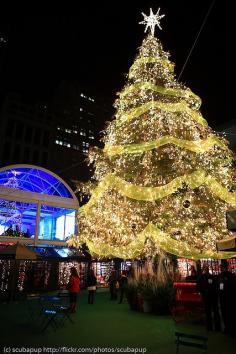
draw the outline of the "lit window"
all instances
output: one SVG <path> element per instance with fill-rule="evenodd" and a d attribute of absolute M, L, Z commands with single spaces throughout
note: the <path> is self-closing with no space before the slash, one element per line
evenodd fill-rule
<path fill-rule="evenodd" d="M 83 108 L 80 108 L 80 111 L 83 111 Z"/>
<path fill-rule="evenodd" d="M 59 145 L 63 145 L 65 144 L 61 141 L 57 140 L 55 140 L 55 143 Z"/>
<path fill-rule="evenodd" d="M 81 130 L 80 133 L 80 135 L 85 136 L 86 136 L 86 132 L 83 130 Z"/>
<path fill-rule="evenodd" d="M 0 42 L 2 43 L 6 43 L 6 40 L 2 37 L 0 37 Z"/>

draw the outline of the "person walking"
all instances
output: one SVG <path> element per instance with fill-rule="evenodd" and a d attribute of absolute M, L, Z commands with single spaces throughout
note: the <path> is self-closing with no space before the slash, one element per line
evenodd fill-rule
<path fill-rule="evenodd" d="M 69 282 L 67 286 L 67 290 L 69 291 L 70 305 L 69 310 L 71 313 L 75 313 L 76 311 L 77 299 L 77 295 L 80 291 L 80 280 L 79 276 L 75 267 L 71 267 L 70 272 L 71 273 L 70 275 Z"/>
<path fill-rule="evenodd" d="M 90 268 L 89 273 L 87 279 L 88 298 L 88 304 L 93 304 L 94 300 L 94 296 L 96 291 L 97 280 L 93 270 L 91 269 Z"/>

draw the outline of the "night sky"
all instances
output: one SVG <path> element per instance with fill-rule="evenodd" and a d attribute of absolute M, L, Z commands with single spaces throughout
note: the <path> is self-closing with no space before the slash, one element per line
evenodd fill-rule
<path fill-rule="evenodd" d="M 1 87 L 3 92 L 16 91 L 34 99 L 50 99 L 55 89 L 63 79 L 69 79 L 78 80 L 85 92 L 102 97 L 110 106 L 115 98 L 115 93 L 121 89 L 125 83 L 125 76 L 131 66 L 144 37 L 144 25 L 137 24 L 144 19 L 140 12 L 148 13 L 151 6 L 155 13 L 160 6 L 160 13 L 166 15 L 161 21 L 162 31 L 156 29 L 156 34 L 162 42 L 164 49 L 170 52 L 172 61 L 176 64 L 175 71 L 178 77 L 211 4 L 212 0 L 188 1 L 148 1 L 125 0 L 127 1 L 113 1 L 79 2 L 78 9 L 74 16 L 30 16 L 0 17 L 0 32 L 7 37 L 3 64 L 1 70 Z M 188 86 L 195 93 L 200 96 L 203 102 L 201 112 L 213 128 L 234 118 L 232 98 L 233 81 L 235 74 L 235 64 L 233 60 L 233 23 L 230 18 L 232 13 L 233 2 L 216 0 L 180 80 Z M 104 117 L 105 122 L 111 117 Z"/>

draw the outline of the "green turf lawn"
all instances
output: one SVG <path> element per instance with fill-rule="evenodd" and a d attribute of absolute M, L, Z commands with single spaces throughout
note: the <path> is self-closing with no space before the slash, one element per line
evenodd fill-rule
<path fill-rule="evenodd" d="M 66 322 L 65 326 L 60 328 L 55 331 L 50 327 L 45 333 L 40 333 L 37 324 L 30 321 L 26 305 L 23 301 L 13 302 L 9 304 L 0 304 L 0 345 L 5 346 L 51 347 L 55 347 L 72 346 L 78 348 L 87 347 L 116 348 L 146 348 L 148 354 L 171 354 L 176 352 L 174 333 L 177 330 L 189 333 L 206 335 L 209 337 L 208 354 L 223 354 L 234 353 L 236 350 L 236 339 L 232 338 L 220 333 L 206 332 L 204 325 L 193 323 L 193 321 L 183 322 L 175 324 L 172 318 L 167 316 L 160 316 L 131 311 L 127 302 L 120 304 L 109 300 L 109 294 L 107 289 L 99 289 L 96 294 L 95 303 L 92 305 L 87 304 L 87 294 L 86 290 L 81 291 L 78 297 L 78 308 L 77 313 L 72 315 L 75 323 Z M 190 353 L 201 353 L 200 350 L 182 347 L 179 354 Z M 108 350 L 99 352 L 109 353 Z"/>

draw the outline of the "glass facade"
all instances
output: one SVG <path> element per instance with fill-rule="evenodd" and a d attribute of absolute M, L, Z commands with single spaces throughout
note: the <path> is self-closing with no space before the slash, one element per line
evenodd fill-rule
<path fill-rule="evenodd" d="M 0 186 L 4 186 L 8 188 L 13 188 L 37 193 L 50 195 L 57 196 L 65 198 L 73 198 L 70 192 L 62 182 L 53 175 L 46 171 L 41 169 L 25 167 L 15 167 L 17 168 L 8 169 L 4 171 L 0 172 Z"/>
<path fill-rule="evenodd" d="M 27 203 L 23 202 L 19 202 L 12 200 L 4 200 L 0 199 L 0 236 L 23 237 L 32 238 L 35 234 L 36 221 L 37 209 L 37 204 Z"/>
<path fill-rule="evenodd" d="M 18 237 L 32 239 L 32 244 L 43 243 L 47 244 L 47 240 L 50 243 L 64 241 L 72 235 L 76 234 L 76 219 L 78 207 L 78 201 L 69 186 L 58 177 L 47 170 L 28 165 L 15 165 L 0 170 L 0 237 Z M 9 201 L 10 196 L 15 196 Z"/>
<path fill-rule="evenodd" d="M 45 205 L 42 205 L 41 209 L 40 220 L 39 239 L 48 240 L 59 240 L 63 241 L 75 233 L 75 219 L 76 213 L 74 209 L 70 209 L 53 207 Z"/>

